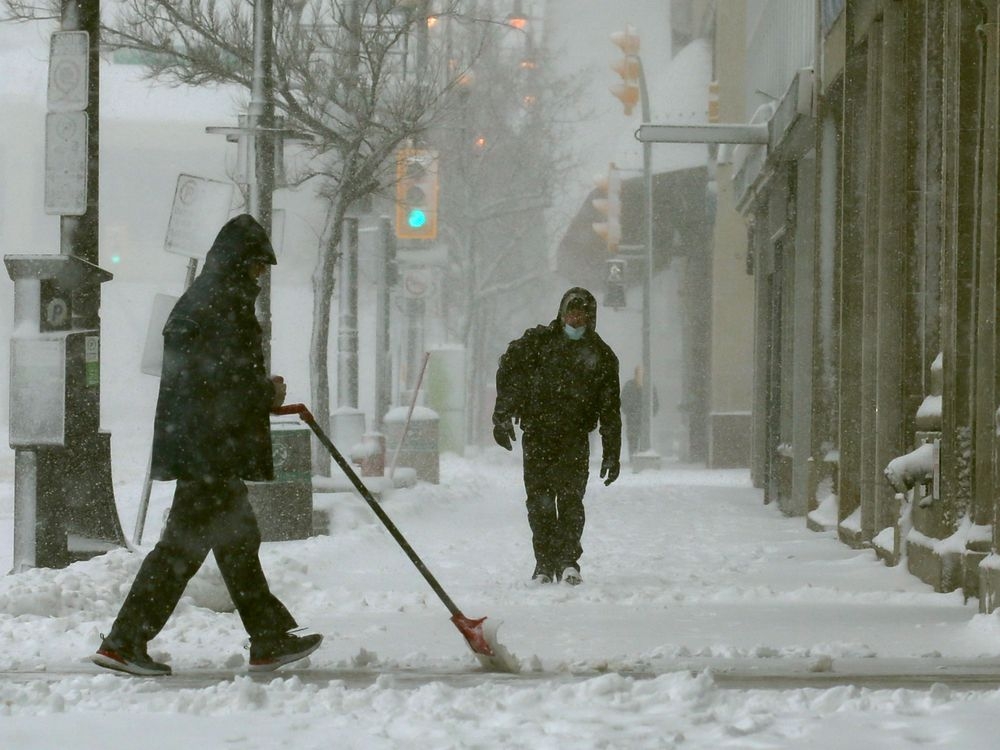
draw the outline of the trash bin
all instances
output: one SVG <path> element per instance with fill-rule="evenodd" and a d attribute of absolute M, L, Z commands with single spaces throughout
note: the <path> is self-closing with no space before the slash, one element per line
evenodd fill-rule
<path fill-rule="evenodd" d="M 343 455 L 347 455 L 353 450 L 354 446 L 362 443 L 365 432 L 365 413 L 353 407 L 344 406 L 334 410 L 330 415 L 330 439 Z"/>
<path fill-rule="evenodd" d="M 434 410 L 419 406 L 414 408 L 408 431 L 400 448 L 400 441 L 406 421 L 408 407 L 397 407 L 389 411 L 384 419 L 387 451 L 390 461 L 399 446 L 399 453 L 395 467 L 411 467 L 416 471 L 417 479 L 435 484 L 439 483 L 439 416 Z"/>
<path fill-rule="evenodd" d="M 361 475 L 365 477 L 384 477 L 386 445 L 385 436 L 381 433 L 365 433 L 361 443 L 355 446 L 351 454 L 351 460 L 360 467 Z"/>
<path fill-rule="evenodd" d="M 465 445 L 466 415 L 466 377 L 465 373 L 466 357 L 465 349 L 461 347 L 450 347 L 431 350 L 426 375 L 425 404 L 439 414 L 439 447 L 442 452 L 454 452 L 460 455 L 464 455 Z"/>
<path fill-rule="evenodd" d="M 281 541 L 306 538 L 312 535 L 313 521 L 311 474 L 310 430 L 297 421 L 276 422 L 271 423 L 272 454 L 275 479 L 270 482 L 247 482 L 250 503 L 255 512 L 263 541 Z"/>

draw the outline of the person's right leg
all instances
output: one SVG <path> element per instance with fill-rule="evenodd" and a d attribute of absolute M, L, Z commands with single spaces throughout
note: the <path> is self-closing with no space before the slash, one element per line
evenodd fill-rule
<path fill-rule="evenodd" d="M 579 561 L 583 551 L 581 541 L 585 523 L 585 510 L 583 501 L 589 476 L 589 444 L 585 435 L 565 436 L 560 448 L 558 461 L 549 471 L 556 491 L 558 520 L 554 532 L 554 544 L 558 572 L 562 580 L 576 585 L 582 581 Z"/>
<path fill-rule="evenodd" d="M 214 522 L 213 551 L 224 581 L 250 638 L 257 638 L 279 635 L 297 627 L 296 621 L 281 602 L 271 592 L 259 559 L 260 536 L 259 527 L 248 498 L 246 486 L 241 480 L 233 479 L 225 486 L 226 504 Z"/>
<path fill-rule="evenodd" d="M 250 638 L 250 652 L 249 667 L 251 671 L 268 671 L 303 658 L 317 649 L 322 641 L 320 634 L 298 635 L 288 632 L 297 627 L 297 623 L 284 605 L 270 590 L 259 560 L 261 538 L 257 521 L 249 501 L 245 484 L 241 480 L 232 479 L 226 485 L 226 506 L 215 521 L 213 552 L 225 583 Z"/>

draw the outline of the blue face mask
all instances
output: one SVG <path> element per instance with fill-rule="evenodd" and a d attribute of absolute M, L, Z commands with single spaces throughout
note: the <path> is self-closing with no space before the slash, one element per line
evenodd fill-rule
<path fill-rule="evenodd" d="M 586 326 L 574 327 L 564 323 L 564 331 L 568 338 L 575 341 L 581 339 L 586 331 Z"/>

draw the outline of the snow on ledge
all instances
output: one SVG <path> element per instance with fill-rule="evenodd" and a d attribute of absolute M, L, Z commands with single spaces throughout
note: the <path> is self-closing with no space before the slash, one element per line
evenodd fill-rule
<path fill-rule="evenodd" d="M 861 532 L 861 509 L 859 505 L 852 514 L 843 520 L 840 524 L 841 527 L 852 532 Z"/>
<path fill-rule="evenodd" d="M 979 565 L 980 568 L 995 570 L 1000 570 L 1000 554 L 994 553 L 990 554 L 981 561 Z"/>
<path fill-rule="evenodd" d="M 957 530 L 949 537 L 942 539 L 936 539 L 914 529 L 910 530 L 906 537 L 907 543 L 912 543 L 930 549 L 938 555 L 951 554 L 963 554 L 970 542 L 991 541 L 992 533 L 990 526 L 973 524 L 967 517 L 960 522 Z"/>
<path fill-rule="evenodd" d="M 808 514 L 808 518 L 815 523 L 825 529 L 834 529 L 837 525 L 837 520 L 839 513 L 839 499 L 837 495 L 830 491 L 819 503 L 817 508 Z"/>

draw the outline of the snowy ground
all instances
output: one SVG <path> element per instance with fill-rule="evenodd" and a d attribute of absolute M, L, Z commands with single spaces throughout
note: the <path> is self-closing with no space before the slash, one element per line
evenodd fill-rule
<path fill-rule="evenodd" d="M 364 503 L 351 496 L 335 501 L 330 536 L 265 545 L 261 555 L 273 588 L 301 623 L 327 637 L 307 665 L 266 676 L 247 676 L 244 633 L 211 559 L 150 651 L 172 663 L 176 676 L 144 681 L 100 672 L 86 659 L 107 631 L 142 557 L 123 550 L 60 570 L 38 570 L 0 578 L 0 748 L 99 750 L 199 748 L 344 748 L 705 748 L 996 748 L 1000 722 L 1000 615 L 983 616 L 959 594 L 938 595 L 903 570 L 885 568 L 871 551 L 854 551 L 763 504 L 744 471 L 711 471 L 679 465 L 637 475 L 627 471 L 608 489 L 593 476 L 588 494 L 582 586 L 535 586 L 526 582 L 533 568 L 518 456 L 493 447 L 476 457 L 443 457 L 440 483 L 396 491 L 382 504 L 466 616 L 503 620 L 498 639 L 520 662 L 519 674 L 484 674 L 442 605 Z M 152 287 L 112 282 L 102 291 L 102 423 L 112 434 L 113 479 L 121 523 L 131 539 L 148 452 L 157 381 L 138 372 Z M 0 440 L 0 572 L 11 568 L 13 453 Z M 303 399 L 307 353 L 301 337 L 276 336 L 274 357 L 290 384 L 289 400 Z M 291 331 L 304 314 L 302 289 L 275 287 L 275 330 Z M 173 485 L 156 483 L 143 550 L 156 539 Z"/>
<path fill-rule="evenodd" d="M 131 748 L 140 740 L 145 748 L 424 748 L 896 748 L 905 747 L 994 748 L 1000 723 L 1000 692 L 924 683 L 913 689 L 876 689 L 854 686 L 789 687 L 781 681 L 749 680 L 754 689 L 732 689 L 726 678 L 759 674 L 828 677 L 848 672 L 875 674 L 973 669 L 1000 675 L 1000 617 L 981 615 L 958 594 L 938 595 L 902 570 L 883 567 L 871 551 L 854 551 L 763 504 L 744 471 L 709 471 L 680 466 L 636 475 L 626 471 L 610 489 L 593 480 L 589 490 L 582 586 L 528 584 L 532 565 L 517 456 L 492 448 L 475 460 L 444 456 L 441 485 L 397 490 L 383 505 L 465 614 L 504 620 L 498 639 L 520 660 L 520 674 L 485 676 L 431 590 L 360 499 L 345 498 L 334 510 L 332 535 L 302 541 L 266 544 L 262 554 L 273 588 L 302 623 L 327 637 L 306 666 L 262 677 L 245 675 L 245 637 L 212 562 L 200 573 L 151 652 L 171 662 L 175 677 L 148 681 L 102 673 L 85 660 L 109 626 L 141 559 L 124 550 L 57 571 L 39 570 L 0 579 L 0 748 Z M 0 457 L 0 567 L 9 568 L 12 477 L 10 454 Z M 141 471 L 116 486 L 123 525 L 131 534 Z M 172 485 L 155 485 L 147 540 L 154 541 Z"/>

